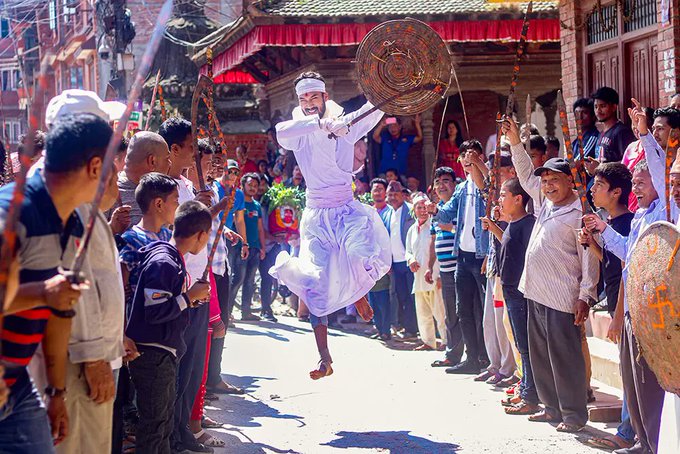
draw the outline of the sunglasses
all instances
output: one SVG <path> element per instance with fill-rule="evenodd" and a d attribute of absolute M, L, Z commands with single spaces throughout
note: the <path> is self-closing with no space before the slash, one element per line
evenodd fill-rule
<path fill-rule="evenodd" d="M 230 169 L 228 172 L 228 174 L 233 175 L 238 175 L 240 174 L 240 170 L 238 169 Z"/>

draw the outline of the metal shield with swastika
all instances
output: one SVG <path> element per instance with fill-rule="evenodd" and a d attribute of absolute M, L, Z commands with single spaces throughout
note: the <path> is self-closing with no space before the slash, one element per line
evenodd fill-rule
<path fill-rule="evenodd" d="M 680 247 L 680 228 L 667 222 L 660 221 L 649 226 L 640 236 L 634 248 L 629 265 L 627 285 L 625 289 L 633 328 L 641 353 L 656 376 L 661 387 L 667 391 L 680 395 L 680 361 L 677 356 L 680 351 L 680 255 L 677 251 Z"/>

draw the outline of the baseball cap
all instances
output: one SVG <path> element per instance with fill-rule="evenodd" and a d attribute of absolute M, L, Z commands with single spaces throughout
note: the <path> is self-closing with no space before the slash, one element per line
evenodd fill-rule
<path fill-rule="evenodd" d="M 94 92 L 78 89 L 69 89 L 54 97 L 50 100 L 46 109 L 45 123 L 49 129 L 61 116 L 69 114 L 86 113 L 91 113 L 103 119 L 108 122 L 119 120 L 123 115 L 126 109 L 126 105 L 117 101 L 104 101 Z"/>
<path fill-rule="evenodd" d="M 227 170 L 234 169 L 240 169 L 239 165 L 237 161 L 232 159 L 228 159 L 226 165 Z"/>
<path fill-rule="evenodd" d="M 544 165 L 534 170 L 534 176 L 540 176 L 546 171 L 562 172 L 567 175 L 571 176 L 571 168 L 569 162 L 563 158 L 555 157 L 557 158 L 552 158 L 545 162 Z"/>

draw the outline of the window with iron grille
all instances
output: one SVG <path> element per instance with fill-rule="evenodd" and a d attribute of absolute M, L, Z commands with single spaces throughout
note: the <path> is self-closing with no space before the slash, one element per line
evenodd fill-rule
<path fill-rule="evenodd" d="M 603 6 L 595 10 L 587 19 L 587 44 L 594 44 L 614 38 L 618 36 L 617 13 L 616 3 L 608 6 Z"/>
<path fill-rule="evenodd" d="M 5 38 L 9 36 L 10 30 L 10 24 L 9 19 L 5 18 L 0 18 L 0 38 Z"/>
<path fill-rule="evenodd" d="M 657 23 L 657 0 L 625 0 L 624 9 L 624 33 L 627 33 L 653 25 Z"/>

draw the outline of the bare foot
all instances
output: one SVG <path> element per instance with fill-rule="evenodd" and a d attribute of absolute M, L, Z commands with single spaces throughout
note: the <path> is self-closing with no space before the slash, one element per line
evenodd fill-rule
<path fill-rule="evenodd" d="M 329 376 L 333 374 L 333 370 L 330 363 L 326 363 L 322 361 L 320 361 L 317 369 L 310 372 L 309 375 L 312 380 L 317 380 Z"/>
<path fill-rule="evenodd" d="M 354 305 L 360 317 L 365 321 L 370 321 L 373 317 L 374 313 L 366 297 L 364 296 L 355 303 Z"/>

